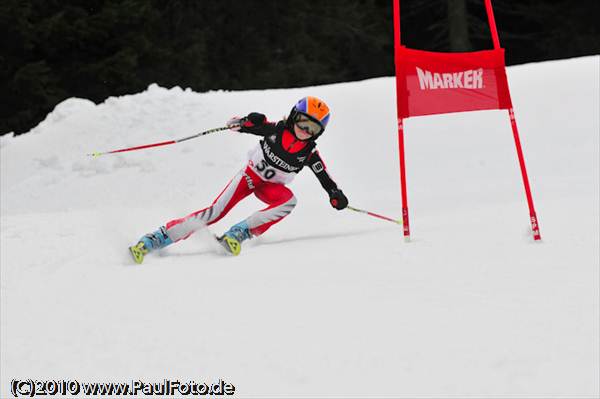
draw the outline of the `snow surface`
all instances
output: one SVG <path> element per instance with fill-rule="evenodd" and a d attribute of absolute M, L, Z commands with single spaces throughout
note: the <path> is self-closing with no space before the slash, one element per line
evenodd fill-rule
<path fill-rule="evenodd" d="M 243 164 L 248 150 L 258 141 L 255 136 L 224 132 L 171 146 L 91 159 L 85 154 L 183 137 L 223 124 L 231 116 L 259 110 L 275 120 L 287 113 L 297 99 L 308 94 L 325 98 L 332 110 L 332 123 L 318 145 L 329 169 L 354 206 L 399 218 L 400 212 L 394 78 L 285 90 L 196 93 L 188 89 L 151 86 L 141 94 L 110 98 L 100 105 L 73 97 L 58 105 L 39 126 L 23 136 L 1 138 L 1 397 L 8 397 L 11 378 L 76 379 L 84 381 L 160 381 L 164 378 L 213 382 L 221 378 L 234 384 L 240 397 L 597 397 L 599 393 L 599 208 L 600 56 L 508 68 L 509 81 L 543 238 L 540 244 L 532 240 L 525 198 L 507 111 L 489 111 L 409 119 L 406 123 L 407 173 L 413 242 L 405 244 L 399 226 L 346 210 L 334 211 L 313 174 L 305 169 L 290 186 L 300 202 L 292 214 L 261 237 L 246 243 L 240 257 L 228 257 L 216 251 L 207 232 L 200 232 L 135 266 L 125 249 L 145 233 L 172 219 L 207 206 Z M 218 234 L 263 205 L 252 196 L 211 229 Z"/>

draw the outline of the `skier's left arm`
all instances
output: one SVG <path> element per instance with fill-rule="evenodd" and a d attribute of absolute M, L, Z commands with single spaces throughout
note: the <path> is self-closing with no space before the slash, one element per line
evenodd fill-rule
<path fill-rule="evenodd" d="M 244 117 L 233 117 L 227 122 L 226 126 L 232 130 L 244 133 L 248 133 L 260 136 L 269 136 L 278 132 L 278 124 L 268 121 L 265 115 L 257 112 L 253 112 Z"/>
<path fill-rule="evenodd" d="M 307 164 L 318 179 L 321 185 L 329 195 L 331 205 L 338 210 L 342 210 L 348 206 L 348 200 L 341 189 L 340 190 L 335 182 L 328 173 L 324 163 L 318 151 L 314 150 L 309 156 L 307 160 Z"/>

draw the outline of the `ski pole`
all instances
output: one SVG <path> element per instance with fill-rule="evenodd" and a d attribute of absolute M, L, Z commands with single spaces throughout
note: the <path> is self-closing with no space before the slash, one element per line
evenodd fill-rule
<path fill-rule="evenodd" d="M 225 127 L 220 127 L 201 132 L 197 134 L 179 139 L 156 143 L 143 145 L 121 149 L 114 150 L 105 152 L 94 152 L 86 155 L 96 157 L 103 155 L 124 152 L 139 150 L 148 148 L 161 146 L 179 143 L 185 141 L 216 132 L 230 129 L 230 128 L 238 126 L 236 125 L 233 125 Z"/>
<path fill-rule="evenodd" d="M 397 224 L 402 225 L 402 220 L 400 219 L 394 219 L 384 216 L 365 210 L 357 208 L 351 206 L 347 206 L 347 209 L 357 212 L 362 213 L 381 219 L 392 222 Z"/>

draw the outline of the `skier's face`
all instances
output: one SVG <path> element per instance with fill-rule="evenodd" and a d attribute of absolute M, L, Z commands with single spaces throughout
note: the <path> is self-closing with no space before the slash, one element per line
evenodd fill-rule
<path fill-rule="evenodd" d="M 302 140 L 302 141 L 311 139 L 313 137 L 311 133 L 310 133 L 298 126 L 298 124 L 294 124 L 294 132 L 296 137 L 300 140 Z"/>

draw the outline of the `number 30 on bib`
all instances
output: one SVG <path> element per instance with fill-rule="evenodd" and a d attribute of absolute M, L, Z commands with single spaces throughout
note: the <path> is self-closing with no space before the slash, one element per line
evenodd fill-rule
<path fill-rule="evenodd" d="M 263 178 L 267 180 L 271 179 L 275 176 L 276 172 L 274 169 L 268 167 L 268 166 L 265 160 L 263 159 L 255 166 L 257 171 L 261 174 Z"/>

